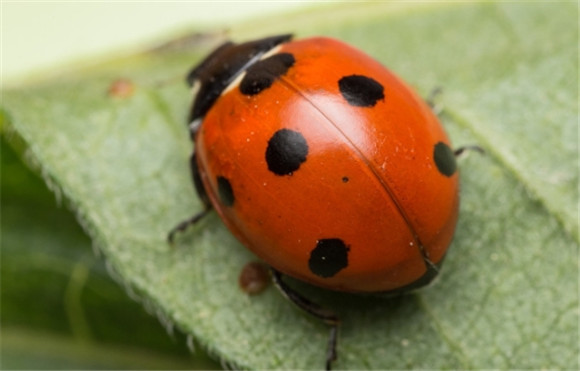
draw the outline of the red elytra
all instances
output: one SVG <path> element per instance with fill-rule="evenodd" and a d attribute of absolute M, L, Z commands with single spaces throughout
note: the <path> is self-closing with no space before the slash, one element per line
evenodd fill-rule
<path fill-rule="evenodd" d="M 334 290 L 357 292 L 389 291 L 411 285 L 426 275 L 433 276 L 432 270 L 443 258 L 452 238 L 458 214 L 458 178 L 448 138 L 433 112 L 404 82 L 369 56 L 341 42 L 327 38 L 313 38 L 282 43 L 252 65 L 257 73 L 243 72 L 224 90 L 207 111 L 195 136 L 195 152 L 200 179 L 212 205 L 235 236 L 264 261 L 281 272 L 318 286 Z M 269 162 L 281 162 L 279 174 L 271 170 Z M 255 87 L 251 94 L 242 92 L 242 86 Z M 269 86 L 262 89 L 260 83 L 273 79 Z M 319 256 L 314 252 L 322 244 Z M 284 161 L 291 163 L 286 171 Z"/>
<path fill-rule="evenodd" d="M 178 225 L 169 235 L 171 241 L 175 233 L 198 221 L 212 209 L 216 210 L 231 232 L 246 246 L 271 267 L 274 283 L 298 306 L 329 324 L 331 328 L 326 367 L 336 358 L 336 337 L 338 316 L 304 298 L 281 280 L 281 273 L 317 286 L 338 291 L 374 293 L 407 291 L 428 284 L 437 274 L 453 235 L 458 216 L 459 190 L 455 156 L 447 136 L 433 111 L 402 80 L 366 54 L 340 41 L 321 37 L 292 41 L 290 35 L 281 35 L 240 44 L 224 43 L 189 73 L 188 80 L 196 92 L 190 115 L 190 131 L 195 144 L 191 167 L 195 187 L 205 207 L 203 211 Z"/>

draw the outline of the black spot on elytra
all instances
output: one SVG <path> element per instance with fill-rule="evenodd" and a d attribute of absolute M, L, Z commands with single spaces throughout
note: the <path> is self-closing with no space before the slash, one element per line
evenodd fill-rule
<path fill-rule="evenodd" d="M 255 95 L 270 87 L 275 80 L 286 74 L 289 68 L 293 66 L 295 62 L 295 59 L 293 55 L 289 53 L 279 53 L 255 63 L 247 69 L 246 73 L 241 82 L 239 88 L 242 94 L 247 95 Z"/>
<path fill-rule="evenodd" d="M 302 163 L 306 161 L 309 148 L 305 138 L 301 133 L 288 129 L 279 129 L 270 139 L 266 151 L 265 156 L 268 168 L 272 172 L 277 175 L 291 175 L 294 171 L 298 170 Z"/>
<path fill-rule="evenodd" d="M 309 262 L 309 270 L 316 275 L 324 278 L 328 278 L 333 276 L 348 266 L 348 256 L 349 248 L 341 239 L 335 238 L 330 239 L 324 239 L 318 240 L 315 248 L 311 252 Z"/>
<path fill-rule="evenodd" d="M 360 107 L 374 107 L 378 100 L 384 100 L 384 87 L 378 82 L 370 77 L 359 75 L 349 75 L 341 78 L 338 83 L 341 94 L 350 105 Z"/>
<path fill-rule="evenodd" d="M 345 183 L 349 182 L 349 178 L 347 176 L 343 176 L 342 178 L 342 182 Z"/>
<path fill-rule="evenodd" d="M 435 162 L 436 166 L 440 173 L 448 177 L 452 176 L 456 171 L 456 161 L 454 153 L 452 149 L 446 144 L 442 142 L 438 142 L 434 147 L 433 157 Z"/>
<path fill-rule="evenodd" d="M 222 176 L 217 176 L 218 196 L 221 203 L 225 206 L 231 207 L 234 203 L 235 199 L 232 187 L 230 181 L 226 178 Z"/>

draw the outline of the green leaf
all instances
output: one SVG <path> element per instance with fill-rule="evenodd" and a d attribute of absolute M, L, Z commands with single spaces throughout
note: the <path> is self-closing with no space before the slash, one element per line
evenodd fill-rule
<path fill-rule="evenodd" d="M 57 203 L 54 196 L 46 187 L 43 181 L 27 169 L 3 140 L 0 147 L 1 171 L 1 221 L 2 225 L 0 270 L 2 314 L 1 319 L 2 334 L 0 368 L 5 369 L 188 369 L 214 369 L 218 367 L 215 363 L 209 362 L 206 355 L 198 351 L 193 354 L 186 348 L 195 344 L 186 340 L 186 336 L 175 331 L 171 337 L 157 319 L 146 312 L 141 303 L 127 296 L 127 292 L 109 277 L 105 263 L 94 254 L 90 240 L 82 231 L 73 214 Z"/>
<path fill-rule="evenodd" d="M 2 350 L 2 369 L 42 370 L 75 369 L 93 370 L 137 369 L 158 370 L 175 369 L 190 369 L 195 364 L 186 357 L 171 357 L 160 352 L 145 348 L 136 348 L 123 344 L 119 345 L 87 344 L 70 337 L 37 331 L 25 330 L 21 328 L 3 327 Z M 198 364 L 200 369 L 207 369 L 212 366 L 210 362 Z"/>
<path fill-rule="evenodd" d="M 442 121 L 456 146 L 476 143 L 485 148 L 487 155 L 470 154 L 460 160 L 462 189 L 461 218 L 439 284 L 410 295 L 393 299 L 331 293 L 293 282 L 311 298 L 338 311 L 342 319 L 337 368 L 359 369 L 368 368 L 578 368 L 578 125 L 578 43 L 577 4 L 563 3 L 507 3 L 407 5 L 383 3 L 349 4 L 267 21 L 260 27 L 239 26 L 231 32 L 239 40 L 296 28 L 300 37 L 318 33 L 343 39 L 376 57 L 426 95 L 437 85 L 444 88 Z M 148 53 L 81 71 L 73 71 L 54 79 L 4 92 L 4 123 L 9 134 L 21 139 L 45 176 L 73 203 L 80 219 L 124 282 L 152 302 L 164 317 L 195 337 L 221 360 L 246 368 L 320 368 L 323 364 L 328 328 L 289 305 L 273 287 L 258 297 L 247 297 L 235 284 L 242 265 L 255 258 L 231 236 L 214 214 L 181 237 L 179 247 L 171 248 L 165 241 L 167 230 L 201 208 L 191 186 L 187 163 L 191 147 L 184 122 L 190 98 L 184 83 L 172 83 L 209 50 L 202 46 L 195 50 Z M 124 99 L 106 94 L 111 83 L 122 76 L 136 84 L 135 94 Z"/>

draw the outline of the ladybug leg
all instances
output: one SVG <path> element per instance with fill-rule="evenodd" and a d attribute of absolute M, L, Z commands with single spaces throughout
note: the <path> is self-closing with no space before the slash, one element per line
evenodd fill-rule
<path fill-rule="evenodd" d="M 304 311 L 313 316 L 319 319 L 330 326 L 330 333 L 328 343 L 326 359 L 326 370 L 331 370 L 333 361 L 337 360 L 337 351 L 336 351 L 338 327 L 340 323 L 338 316 L 330 310 L 322 307 L 306 298 L 290 287 L 282 280 L 282 274 L 278 271 L 272 268 L 271 267 L 273 281 L 276 286 L 284 296 Z"/>
<path fill-rule="evenodd" d="M 199 213 L 181 222 L 173 228 L 168 234 L 167 238 L 168 242 L 172 245 L 174 244 L 175 236 L 177 233 L 182 232 L 189 228 L 190 226 L 194 225 L 198 222 L 212 210 L 207 208 Z"/>
<path fill-rule="evenodd" d="M 439 103 L 437 103 L 437 98 L 441 95 L 443 91 L 441 87 L 435 87 L 429 94 L 427 98 L 426 97 L 426 102 L 436 116 L 440 116 L 443 110 L 443 105 Z"/>
<path fill-rule="evenodd" d="M 483 155 L 485 154 L 485 150 L 481 147 L 476 145 L 473 145 L 469 146 L 464 146 L 460 147 L 455 150 L 454 151 L 454 155 L 457 157 L 461 156 L 465 151 L 474 151 L 478 152 Z"/>
<path fill-rule="evenodd" d="M 202 211 L 176 225 L 168 234 L 167 238 L 169 243 L 173 245 L 176 234 L 184 231 L 191 226 L 196 224 L 198 222 L 212 210 L 212 206 L 204 187 L 199 174 L 199 169 L 197 163 L 195 150 L 190 159 L 190 169 L 196 191 L 205 208 Z"/>
<path fill-rule="evenodd" d="M 199 198 L 202 202 L 206 210 L 212 208 L 211 202 L 204 187 L 200 174 L 199 168 L 197 162 L 197 158 L 195 150 L 190 158 L 190 169 L 192 178 L 196 192 Z"/>
<path fill-rule="evenodd" d="M 440 116 L 444 108 L 442 104 L 437 103 L 437 99 L 443 92 L 442 87 L 435 87 L 430 93 L 428 97 L 426 98 L 426 102 L 432 110 L 436 116 Z M 458 157 L 463 154 L 466 150 L 472 151 L 470 150 L 475 150 L 481 154 L 485 154 L 485 151 L 480 146 L 474 145 L 469 146 L 464 146 L 457 148 L 454 152 L 454 156 Z"/>

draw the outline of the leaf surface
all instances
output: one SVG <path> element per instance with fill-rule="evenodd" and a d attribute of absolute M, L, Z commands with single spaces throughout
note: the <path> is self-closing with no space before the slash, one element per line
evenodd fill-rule
<path fill-rule="evenodd" d="M 294 283 L 315 300 L 337 310 L 343 320 L 340 336 L 338 368 L 352 369 L 373 368 L 577 368 L 578 340 L 578 87 L 578 7 L 572 3 L 498 3 L 415 6 L 370 3 L 345 5 L 267 22 L 258 30 L 244 25 L 232 30 L 238 40 L 297 28 L 299 37 L 318 34 L 340 38 L 370 53 L 410 83 L 425 97 L 436 86 L 444 87 L 442 120 L 455 146 L 477 144 L 485 148 L 487 155 L 470 154 L 461 158 L 462 204 L 460 222 L 438 284 L 414 294 L 392 299 L 331 293 Z M 241 368 L 322 368 L 328 331 L 324 325 L 298 312 L 272 287 L 260 296 L 249 298 L 237 288 L 237 278 L 243 264 L 255 258 L 234 239 L 214 214 L 181 237 L 179 246 L 172 248 L 164 240 L 171 227 L 201 209 L 190 182 L 188 163 L 191 146 L 184 123 L 190 98 L 185 84 L 171 81 L 184 73 L 208 51 L 206 47 L 190 51 L 146 53 L 4 92 L 2 119 L 7 132 L 21 139 L 47 178 L 75 205 L 78 215 L 123 281 L 153 302 L 163 316 L 194 336 L 220 358 Z M 130 79 L 137 87 L 132 97 L 116 98 L 106 94 L 110 84 L 119 77 Z"/>

